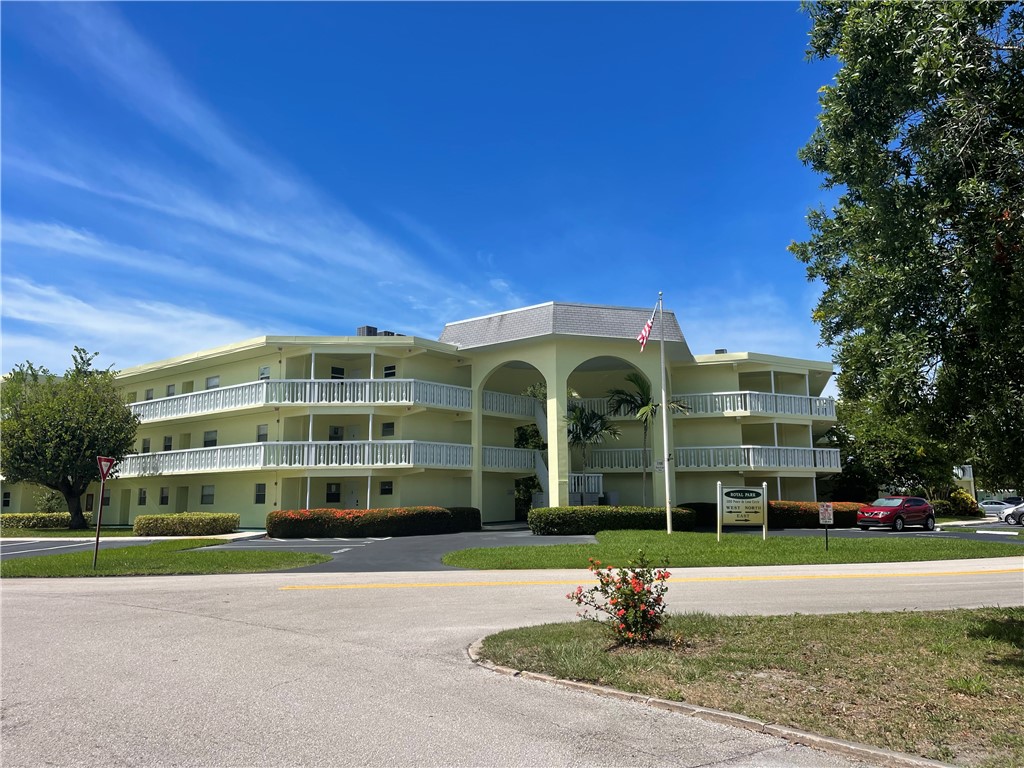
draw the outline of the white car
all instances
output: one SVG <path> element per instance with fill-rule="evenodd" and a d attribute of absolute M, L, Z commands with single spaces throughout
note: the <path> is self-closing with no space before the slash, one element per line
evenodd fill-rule
<path fill-rule="evenodd" d="M 979 502 L 979 505 L 986 515 L 995 515 L 1000 521 L 1004 520 L 1006 512 L 1011 509 L 1015 508 L 1015 504 L 1009 503 L 1004 501 L 992 499 Z"/>

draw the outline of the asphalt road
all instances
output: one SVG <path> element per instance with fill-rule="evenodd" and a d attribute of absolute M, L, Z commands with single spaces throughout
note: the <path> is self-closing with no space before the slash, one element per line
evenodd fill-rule
<path fill-rule="evenodd" d="M 575 607 L 563 597 L 575 584 L 590 581 L 586 571 L 433 572 L 335 573 L 5 581 L 0 596 L 0 641 L 3 646 L 1 763 L 7 766 L 76 765 L 303 766 L 307 765 L 468 766 L 850 766 L 860 764 L 752 732 L 527 680 L 498 675 L 470 663 L 465 650 L 476 639 L 506 627 L 573 619 Z M 686 570 L 673 576 L 668 595 L 670 611 L 701 610 L 722 613 L 774 613 L 920 609 L 1024 603 L 1024 560 L 1014 557 L 994 560 L 899 564 Z"/>

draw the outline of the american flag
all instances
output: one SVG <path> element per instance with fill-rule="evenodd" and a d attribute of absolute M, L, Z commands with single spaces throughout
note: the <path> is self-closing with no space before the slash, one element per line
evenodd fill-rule
<path fill-rule="evenodd" d="M 636 337 L 641 346 L 641 352 L 643 352 L 652 330 L 657 307 L 656 305 L 649 320 L 647 321 L 639 335 Z"/>

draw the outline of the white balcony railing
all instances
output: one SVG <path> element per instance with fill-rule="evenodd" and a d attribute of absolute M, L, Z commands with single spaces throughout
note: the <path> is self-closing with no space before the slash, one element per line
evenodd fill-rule
<path fill-rule="evenodd" d="M 487 413 L 518 417 L 531 420 L 535 418 L 539 401 L 535 398 L 521 395 L 490 391 L 483 391 L 483 411 Z"/>
<path fill-rule="evenodd" d="M 307 468 L 405 468 L 410 467 L 456 469 L 470 469 L 472 461 L 472 447 L 468 445 L 419 441 L 380 441 L 322 442 L 270 442 L 130 455 L 118 464 L 119 477 L 128 477 L 264 469 Z"/>
<path fill-rule="evenodd" d="M 825 471 L 839 471 L 840 466 L 839 451 L 835 449 L 824 449 L 764 446 L 716 446 L 712 447 L 674 448 L 675 469 L 761 469 L 778 470 L 791 469 Z M 645 466 L 643 449 L 635 448 L 594 449 L 587 453 L 590 468 L 604 470 L 630 470 L 641 471 Z M 649 470 L 653 464 L 649 449 L 646 465 Z"/>
<path fill-rule="evenodd" d="M 568 478 L 568 492 L 571 494 L 575 493 L 588 494 L 603 494 L 603 475 L 599 474 L 585 473 L 571 473 Z"/>
<path fill-rule="evenodd" d="M 482 462 L 484 470 L 534 472 L 536 468 L 536 457 L 538 452 L 534 449 L 528 449 L 501 447 L 483 447 Z"/>
<path fill-rule="evenodd" d="M 672 397 L 688 406 L 688 415 L 717 415 L 750 414 L 776 416 L 792 415 L 828 419 L 835 419 L 835 400 L 830 397 L 815 397 L 747 391 L 708 393 L 677 395 Z"/>
<path fill-rule="evenodd" d="M 465 410 L 472 409 L 472 390 L 464 387 L 415 379 L 364 379 L 360 380 L 273 380 L 253 382 L 130 404 L 131 410 L 145 422 L 270 405 L 414 405 Z"/>

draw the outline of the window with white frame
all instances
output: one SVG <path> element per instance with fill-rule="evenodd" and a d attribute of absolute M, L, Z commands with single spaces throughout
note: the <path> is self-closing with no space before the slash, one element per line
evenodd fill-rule
<path fill-rule="evenodd" d="M 262 424 L 257 426 L 256 431 L 256 442 L 267 442 L 269 435 L 269 424 Z"/>
<path fill-rule="evenodd" d="M 147 401 L 154 399 L 154 388 L 150 388 L 145 390 L 145 395 L 144 399 Z"/>
<path fill-rule="evenodd" d="M 326 492 L 325 499 L 326 503 L 339 503 L 341 499 L 341 483 L 326 483 Z"/>
<path fill-rule="evenodd" d="M 211 505 L 214 503 L 215 493 L 215 485 L 201 485 L 201 496 L 200 503 L 204 505 Z"/>
<path fill-rule="evenodd" d="M 338 380 L 343 380 L 345 377 L 345 368 L 338 366 L 331 366 L 331 379 Z"/>
<path fill-rule="evenodd" d="M 266 483 L 256 483 L 255 486 L 254 499 L 254 503 L 261 505 L 266 503 Z"/>
<path fill-rule="evenodd" d="M 141 453 L 147 453 L 151 452 L 151 438 L 143 438 L 141 442 Z"/>
<path fill-rule="evenodd" d="M 160 487 L 159 492 L 159 505 L 164 506 L 168 505 L 169 501 L 169 487 Z"/>
<path fill-rule="evenodd" d="M 0 505 L 2 505 L 2 508 L 9 508 L 11 505 L 11 491 L 2 491 L 2 501 L 0 501 Z"/>
<path fill-rule="evenodd" d="M 218 430 L 209 430 L 204 432 L 203 447 L 215 447 L 217 444 Z"/>
<path fill-rule="evenodd" d="M 164 436 L 163 441 L 163 451 L 171 451 L 173 448 L 173 440 L 172 436 Z"/>
<path fill-rule="evenodd" d="M 381 436 L 384 437 L 395 436 L 395 422 L 383 422 L 381 425 Z"/>
<path fill-rule="evenodd" d="M 397 365 L 386 365 L 383 369 L 383 378 L 395 378 L 397 374 Z"/>
<path fill-rule="evenodd" d="M 90 512 L 94 511 L 94 495 L 91 493 L 87 493 L 85 497 L 85 511 Z"/>
<path fill-rule="evenodd" d="M 105 487 L 102 495 L 101 502 L 104 507 L 109 507 L 110 503 L 110 496 L 111 492 L 109 487 Z"/>
<path fill-rule="evenodd" d="M 220 386 L 220 375 L 215 375 L 206 378 L 205 383 L 205 389 L 209 390 L 217 388 Z"/>
<path fill-rule="evenodd" d="M 393 495 L 393 481 L 380 481 L 380 495 Z"/>
<path fill-rule="evenodd" d="M 166 396 L 168 397 L 175 396 L 176 392 L 176 384 L 168 384 L 166 387 Z"/>
<path fill-rule="evenodd" d="M 344 430 L 342 426 L 338 425 L 330 425 L 329 428 L 329 441 L 342 441 L 344 434 Z"/>
<path fill-rule="evenodd" d="M 137 502 L 138 506 L 146 506 L 147 502 L 147 489 L 143 488 L 138 488 Z"/>
<path fill-rule="evenodd" d="M 261 365 L 258 369 L 258 380 L 265 381 L 270 379 L 270 365 Z"/>

